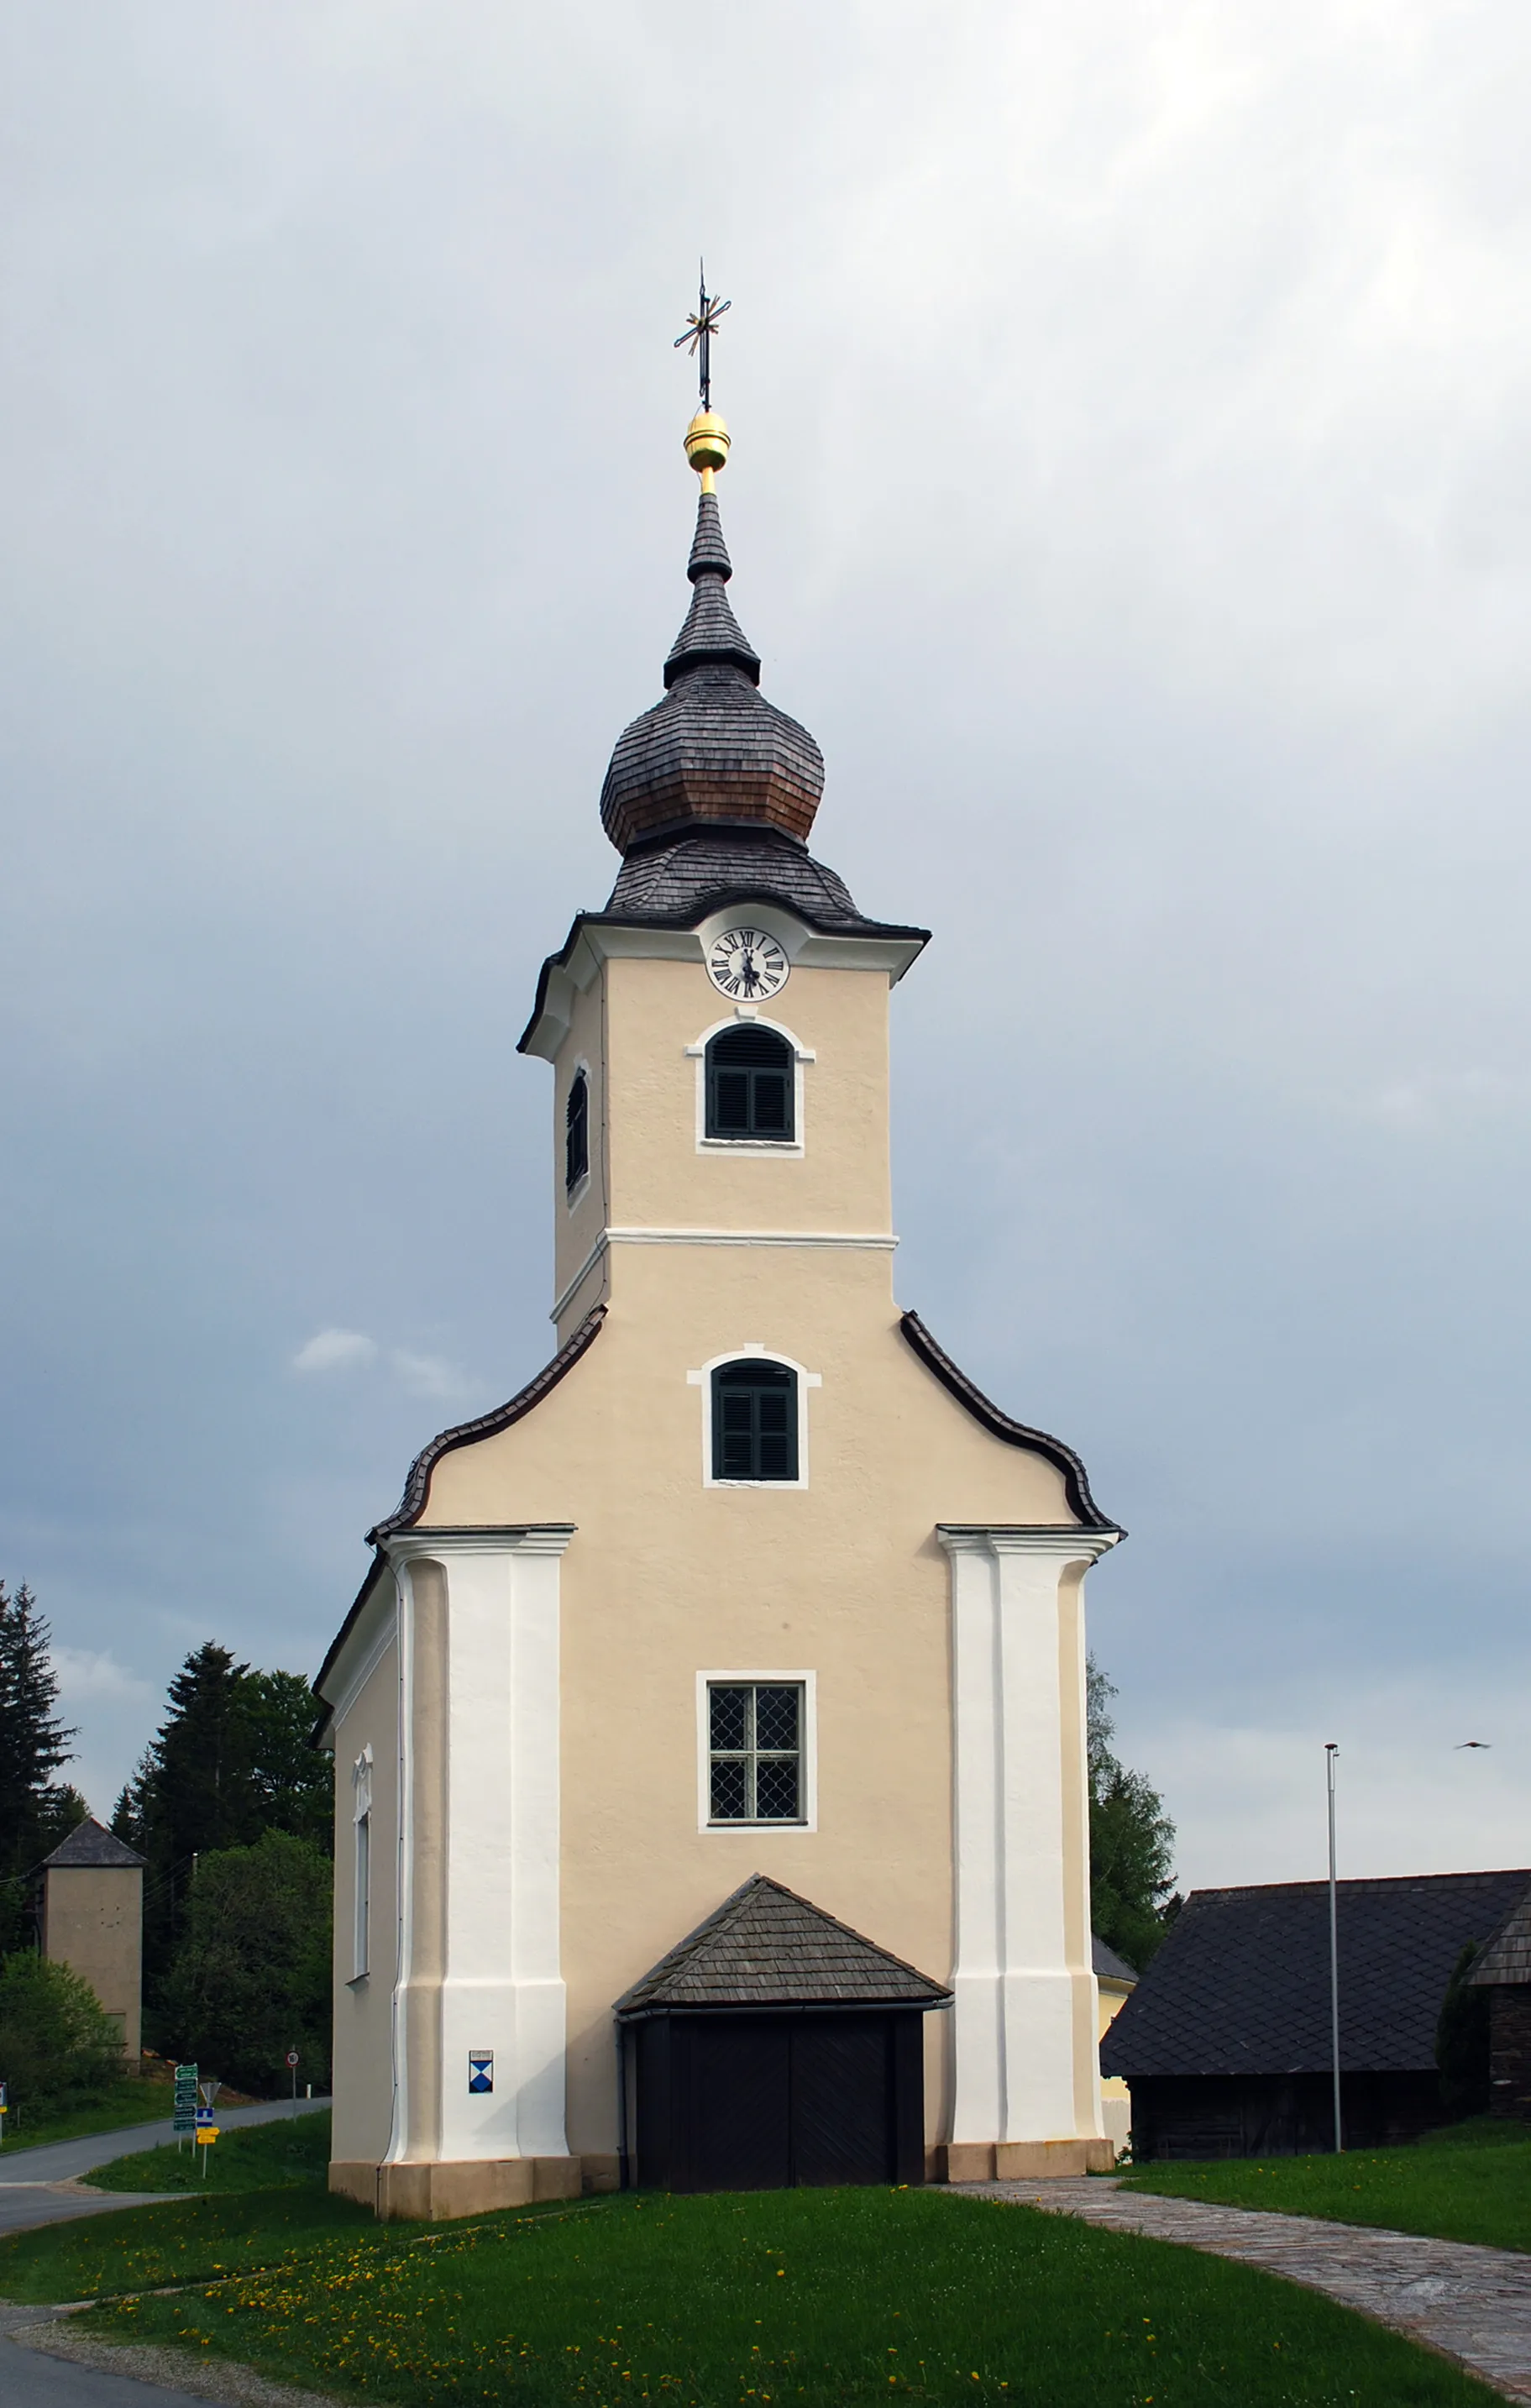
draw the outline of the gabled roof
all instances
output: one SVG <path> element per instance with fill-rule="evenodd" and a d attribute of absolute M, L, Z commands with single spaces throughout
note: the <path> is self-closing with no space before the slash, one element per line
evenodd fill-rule
<path fill-rule="evenodd" d="M 774 1880 L 757 1873 L 750 1878 L 617 2002 L 616 2014 L 628 2018 L 676 2009 L 899 2005 L 923 2010 L 949 2004 L 952 1993 Z"/>
<path fill-rule="evenodd" d="M 1135 1985 L 1141 1977 L 1138 1972 L 1095 1934 L 1092 1934 L 1092 1970 L 1097 1979 L 1106 1979 L 1127 1985 Z"/>
<path fill-rule="evenodd" d="M 147 1865 L 147 1858 L 128 1846 L 95 1818 L 86 1816 L 43 1861 L 43 1869 L 141 1869 Z"/>
<path fill-rule="evenodd" d="M 1468 1978 L 1471 1985 L 1508 1986 L 1531 1984 L 1531 1892 L 1518 1901 L 1484 1951 Z"/>
<path fill-rule="evenodd" d="M 921 1361 L 980 1424 L 1003 1442 L 1041 1455 L 1063 1474 L 1068 1505 L 1084 1526 L 1125 1536 L 1125 1532 L 1106 1516 L 1094 1499 L 1083 1461 L 1065 1443 L 1047 1433 L 1014 1421 L 980 1391 L 941 1348 L 916 1312 L 904 1312 L 900 1325 L 903 1336 Z"/>
<path fill-rule="evenodd" d="M 1327 1884 L 1314 1883 L 1194 1891 L 1100 2044 L 1102 2072 L 1123 2077 L 1272 2074 L 1331 2070 Z M 1493 1934 L 1531 1885 L 1531 1871 L 1523 1870 L 1343 1882 L 1337 1886 L 1341 2068 L 1351 2071 L 1433 2071 L 1436 2028 L 1446 1987 L 1463 1949 Z"/>

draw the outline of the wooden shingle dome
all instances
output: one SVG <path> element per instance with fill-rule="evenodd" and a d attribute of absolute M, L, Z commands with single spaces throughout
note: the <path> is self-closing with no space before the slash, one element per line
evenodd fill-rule
<path fill-rule="evenodd" d="M 644 841 L 691 829 L 730 825 L 775 829 L 801 842 L 808 838 L 823 790 L 824 771 L 821 752 L 811 734 L 759 694 L 760 660 L 737 624 L 725 590 L 732 572 L 714 493 L 702 492 L 687 573 L 694 590 L 690 612 L 665 666 L 665 698 L 629 725 L 615 747 L 601 796 L 601 823 L 623 855 Z"/>

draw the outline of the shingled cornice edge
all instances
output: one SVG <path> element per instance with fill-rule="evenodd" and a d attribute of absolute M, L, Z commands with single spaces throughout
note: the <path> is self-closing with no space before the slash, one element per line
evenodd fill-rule
<path fill-rule="evenodd" d="M 915 1312 L 903 1313 L 899 1328 L 917 1357 L 980 1424 L 1003 1442 L 1041 1455 L 1063 1474 L 1067 1502 L 1084 1527 L 1124 1537 L 1126 1532 L 1103 1512 L 1092 1495 L 1087 1472 L 1081 1458 L 1061 1440 L 1041 1430 L 1022 1424 L 1008 1415 L 967 1378 L 940 1346 Z"/>

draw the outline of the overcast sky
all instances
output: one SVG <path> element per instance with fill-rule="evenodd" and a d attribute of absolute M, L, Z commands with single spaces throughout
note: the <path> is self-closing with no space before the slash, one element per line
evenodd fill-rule
<path fill-rule="evenodd" d="M 256 1663 L 315 1670 L 419 1443 L 516 1389 L 551 1350 L 547 1069 L 513 1054 L 541 957 L 613 876 L 595 801 L 615 736 L 650 701 L 686 601 L 688 367 L 672 351 L 701 248 L 731 309 L 715 372 L 736 442 L 723 494 L 738 609 L 774 699 L 815 730 L 829 766 L 814 844 L 869 911 L 937 931 L 894 1002 L 897 1292 L 1007 1409 L 1073 1441 L 1131 1542 L 1092 1576 L 1093 1643 L 1118 1687 L 1123 1750 L 1165 1792 L 1186 1884 L 1304 1877 L 1324 1868 L 1323 1742 L 1342 1745 L 1342 1870 L 1379 1873 L 1531 1862 L 1527 1252 L 1531 406 L 1531 19 L 1510 0 L 1111 0 L 526 7 L 453 0 L 0 0 L 0 627 L 6 1277 L 2 1570 L 32 1581 L 54 1624 L 91 1802 L 106 1814 L 186 1649 L 216 1636 Z"/>

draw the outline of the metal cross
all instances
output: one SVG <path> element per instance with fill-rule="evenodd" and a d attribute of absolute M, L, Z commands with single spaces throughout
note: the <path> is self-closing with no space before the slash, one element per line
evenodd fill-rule
<path fill-rule="evenodd" d="M 710 409 L 710 337 L 718 329 L 718 320 L 731 306 L 731 302 L 708 295 L 705 288 L 705 261 L 701 266 L 699 305 L 696 312 L 688 314 L 686 330 L 675 339 L 674 349 L 688 348 L 689 356 L 699 357 L 699 386 L 702 408 Z"/>

